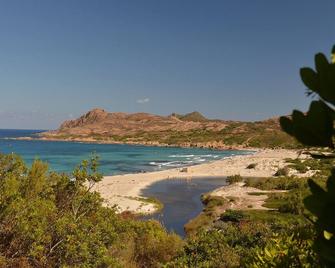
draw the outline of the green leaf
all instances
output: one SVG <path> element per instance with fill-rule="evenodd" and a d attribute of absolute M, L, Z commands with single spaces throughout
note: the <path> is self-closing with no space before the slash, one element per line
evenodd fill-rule
<path fill-rule="evenodd" d="M 303 82 L 309 89 L 317 93 L 318 93 L 319 84 L 318 77 L 317 73 L 312 69 L 310 68 L 301 68 L 300 71 L 300 75 Z"/>
<path fill-rule="evenodd" d="M 329 67 L 329 63 L 327 59 L 324 54 L 320 53 L 319 53 L 315 55 L 315 61 L 316 71 L 319 73 L 325 72 L 327 71 Z"/>
<path fill-rule="evenodd" d="M 330 64 L 327 69 L 319 73 L 319 83 L 320 81 L 319 90 L 319 95 L 325 100 L 335 105 L 335 66 Z"/>
<path fill-rule="evenodd" d="M 335 259 L 335 253 L 334 255 L 335 247 L 335 242 L 334 238 L 327 240 L 324 236 L 322 231 L 322 235 L 319 236 L 315 242 L 315 245 L 322 257 L 330 264 L 328 267 L 334 267 Z"/>
<path fill-rule="evenodd" d="M 315 195 L 321 198 L 322 197 L 327 194 L 326 193 L 317 183 L 316 183 L 311 179 L 309 179 L 308 182 L 308 184 L 313 195 Z"/>
<path fill-rule="evenodd" d="M 321 187 L 312 180 L 310 179 L 308 182 L 310 188 L 312 193 L 312 195 L 310 195 L 304 199 L 304 203 L 306 208 L 313 214 L 318 217 L 321 217 L 323 212 L 325 203 L 327 202 L 326 193 Z"/>
<path fill-rule="evenodd" d="M 335 105 L 335 68 L 334 64 L 329 64 L 328 60 L 324 54 L 318 53 L 315 57 L 315 62 L 316 72 L 310 68 L 302 68 L 300 71 L 301 78 L 303 82 L 308 88 L 316 93 L 324 100 Z M 334 55 L 332 55 L 332 63 L 335 60 Z"/>
<path fill-rule="evenodd" d="M 293 111 L 292 118 L 286 117 L 280 117 L 280 123 L 283 130 L 290 135 L 294 136 L 297 140 L 303 144 L 310 146 L 333 147 L 332 137 L 333 133 L 333 120 L 334 112 L 322 101 L 312 101 L 310 108 L 306 115 L 299 111 Z"/>
<path fill-rule="evenodd" d="M 328 232 L 325 230 L 323 232 L 325 239 L 330 240 L 333 236 L 333 234 Z"/>
<path fill-rule="evenodd" d="M 281 127 L 284 131 L 285 132 L 290 135 L 293 136 L 294 136 L 294 125 L 292 124 L 292 120 L 290 118 L 286 117 L 280 117 L 280 123 Z"/>
<path fill-rule="evenodd" d="M 304 199 L 304 204 L 307 210 L 308 210 L 313 214 L 318 217 L 321 216 L 322 211 L 323 207 L 323 203 L 322 200 L 320 200 L 311 195 Z"/>

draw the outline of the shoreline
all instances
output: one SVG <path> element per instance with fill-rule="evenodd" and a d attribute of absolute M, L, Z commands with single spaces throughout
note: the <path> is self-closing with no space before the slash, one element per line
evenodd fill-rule
<path fill-rule="evenodd" d="M 191 179 L 217 177 L 225 177 L 235 175 L 240 175 L 243 177 L 272 177 L 277 170 L 284 167 L 286 158 L 297 158 L 299 154 L 297 150 L 276 149 L 277 150 L 265 149 L 255 152 L 254 154 L 233 156 L 199 165 L 189 166 L 185 168 L 177 168 L 145 173 L 128 174 L 109 176 L 105 176 L 102 181 L 95 185 L 94 190 L 99 192 L 105 201 L 105 205 L 110 206 L 117 205 L 118 212 L 130 211 L 134 213 L 145 214 L 155 213 L 156 209 L 155 205 L 151 203 L 142 200 L 147 197 L 142 195 L 142 190 L 148 187 L 152 184 L 160 180 L 176 178 L 181 179 Z M 251 164 L 256 164 L 255 168 L 251 169 L 246 168 Z"/>
<path fill-rule="evenodd" d="M 98 144 L 109 144 L 128 145 L 156 147 L 165 147 L 188 148 L 210 149 L 215 150 L 238 150 L 253 151 L 264 150 L 261 148 L 249 147 L 241 145 L 225 145 L 208 142 L 204 143 L 194 143 L 172 144 L 168 144 L 151 141 L 147 142 L 142 141 L 142 142 L 129 141 L 121 142 L 123 141 L 102 140 L 98 140 L 91 138 L 80 138 L 68 139 L 45 137 L 41 137 L 37 138 L 33 137 L 16 137 L 14 138 L 2 138 L 5 139 L 10 140 L 33 141 L 41 141 L 64 142 L 73 142 L 77 143 Z"/>

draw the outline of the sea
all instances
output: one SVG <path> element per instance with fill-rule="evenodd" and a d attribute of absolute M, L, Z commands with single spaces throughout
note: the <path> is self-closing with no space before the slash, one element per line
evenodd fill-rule
<path fill-rule="evenodd" d="M 39 159 L 48 163 L 51 171 L 63 172 L 70 173 L 82 161 L 89 158 L 94 154 L 98 155 L 99 159 L 99 170 L 105 175 L 113 175 L 131 173 L 149 172 L 200 164 L 237 155 L 241 155 L 250 154 L 250 151 L 233 150 L 217 150 L 197 148 L 161 147 L 120 144 L 102 144 L 73 142 L 53 141 L 31 140 L 18 140 L 15 138 L 24 137 L 34 137 L 44 130 L 30 130 L 0 129 L 0 152 L 5 154 L 14 153 L 19 155 L 23 158 L 27 165 L 31 165 L 35 159 Z"/>

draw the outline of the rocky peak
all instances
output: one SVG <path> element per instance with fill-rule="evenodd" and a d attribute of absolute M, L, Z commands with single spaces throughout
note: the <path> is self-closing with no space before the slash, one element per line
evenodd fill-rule
<path fill-rule="evenodd" d="M 108 111 L 107 113 L 104 109 L 98 108 L 94 108 L 96 109 L 93 109 L 86 113 L 83 117 L 88 120 L 90 121 L 94 121 L 104 118 L 108 115 Z"/>
<path fill-rule="evenodd" d="M 108 116 L 108 111 L 107 113 L 104 109 L 98 108 L 96 108 L 91 110 L 79 118 L 75 120 L 73 120 L 65 121 L 60 127 L 60 129 L 76 127 L 81 126 L 87 124 L 93 124 L 102 121 Z"/>

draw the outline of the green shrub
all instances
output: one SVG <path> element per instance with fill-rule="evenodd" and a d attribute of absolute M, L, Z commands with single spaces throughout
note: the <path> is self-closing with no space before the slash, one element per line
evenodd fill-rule
<path fill-rule="evenodd" d="M 300 239 L 292 235 L 280 234 L 268 240 L 266 246 L 263 248 L 259 248 L 250 263 L 246 263 L 246 267 L 258 268 L 269 267 L 322 267 L 316 255 L 312 249 L 312 240 Z"/>
<path fill-rule="evenodd" d="M 309 170 L 307 166 L 302 163 L 294 165 L 289 165 L 290 168 L 294 168 L 296 170 L 300 173 L 302 173 L 302 174 L 307 172 Z"/>
<path fill-rule="evenodd" d="M 90 161 L 84 161 L 76 168 L 71 176 L 64 174 L 50 173 L 46 164 L 40 161 L 35 161 L 29 169 L 17 155 L 0 155 L 0 264 L 9 267 L 121 267 L 156 267 L 169 261 L 177 254 L 183 245 L 181 240 L 177 235 L 167 233 L 158 222 L 142 222 L 123 218 L 115 213 L 114 209 L 104 207 L 100 195 L 92 190 L 93 185 L 101 180 L 102 176 L 97 171 L 97 159 L 94 155 Z"/>
<path fill-rule="evenodd" d="M 187 222 L 184 226 L 184 228 L 185 232 L 188 237 L 196 237 L 196 235 L 200 232 L 204 230 L 208 230 L 213 223 L 216 217 L 216 216 L 213 212 L 209 211 L 205 212 L 202 212 L 196 217 Z"/>
<path fill-rule="evenodd" d="M 284 195 L 283 196 L 282 201 L 283 199 L 283 204 L 280 205 L 278 209 L 281 212 L 286 213 L 290 213 L 300 215 L 302 215 L 304 211 L 303 196 L 301 191 L 293 191 L 295 192 L 288 193 Z"/>
<path fill-rule="evenodd" d="M 220 216 L 220 220 L 226 222 L 233 222 L 237 223 L 241 221 L 242 220 L 247 219 L 247 217 L 242 211 L 234 210 L 228 210 Z"/>
<path fill-rule="evenodd" d="M 249 178 L 245 179 L 246 186 L 257 188 L 263 190 L 289 190 L 301 188 L 306 188 L 307 186 L 307 178 L 283 177 L 282 176 L 280 177 L 272 178 L 274 177 L 266 178 Z"/>
<path fill-rule="evenodd" d="M 210 231 L 206 232 L 204 231 L 199 233 L 196 237 L 190 238 L 184 248 L 182 253 L 173 261 L 168 264 L 167 267 L 195 267 L 199 268 L 218 267 L 238 267 L 240 258 L 238 254 L 228 244 L 224 242 L 225 240 L 224 234 L 216 231 Z"/>
<path fill-rule="evenodd" d="M 287 166 L 289 167 L 296 170 L 300 173 L 305 173 L 311 168 L 310 164 L 312 163 L 308 160 L 306 160 L 302 161 L 301 159 L 286 159 L 287 164 L 288 163 L 292 163 L 291 164 Z"/>
<path fill-rule="evenodd" d="M 133 224 L 134 232 L 131 237 L 133 237 L 133 242 L 129 245 L 133 245 L 133 248 L 131 258 L 127 260 L 126 264 L 131 263 L 132 260 L 139 267 L 158 267 L 170 261 L 182 250 L 183 242 L 179 236 L 175 234 L 168 234 L 157 221 L 149 221 L 145 222 L 135 221 Z"/>
<path fill-rule="evenodd" d="M 239 175 L 235 175 L 231 176 L 229 176 L 227 177 L 227 181 L 229 184 L 238 183 L 236 182 L 241 182 L 243 181 L 243 177 L 242 177 Z"/>
<path fill-rule="evenodd" d="M 187 239 L 183 250 L 179 256 L 173 261 L 167 267 L 245 267 L 248 262 L 247 260 L 252 260 L 255 253 L 258 248 L 263 248 L 271 237 L 273 232 L 272 228 L 279 230 L 278 225 L 264 223 L 259 220 L 249 220 L 249 217 L 242 212 L 238 212 L 228 211 L 228 214 L 236 219 L 240 219 L 241 213 L 243 216 L 243 220 L 239 222 L 235 222 L 218 220 L 213 225 L 211 229 L 207 230 L 203 230 L 192 236 Z"/>
<path fill-rule="evenodd" d="M 274 175 L 275 176 L 288 176 L 289 174 L 289 169 L 286 165 L 285 167 L 281 168 L 278 169 Z"/>

